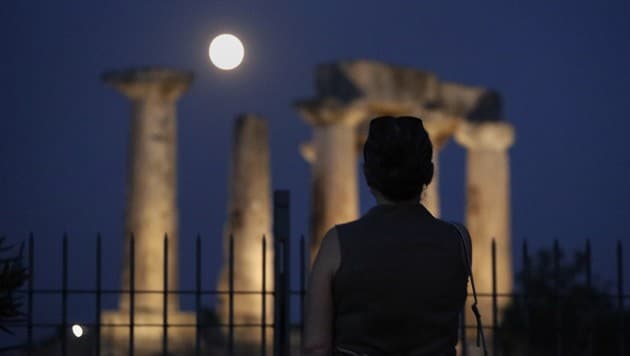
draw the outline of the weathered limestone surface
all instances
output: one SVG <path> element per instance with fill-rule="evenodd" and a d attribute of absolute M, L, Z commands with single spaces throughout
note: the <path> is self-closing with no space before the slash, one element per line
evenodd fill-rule
<path fill-rule="evenodd" d="M 168 288 L 175 291 L 178 287 L 177 250 L 178 211 L 176 201 L 176 101 L 192 82 L 192 73 L 172 70 L 150 68 L 106 73 L 102 79 L 128 97 L 132 103 L 128 186 L 125 231 L 125 256 L 123 261 L 122 290 L 129 290 L 130 275 L 129 238 L 133 233 L 135 241 L 135 273 L 134 278 L 136 291 L 164 291 L 163 263 L 164 255 L 164 236 L 168 235 L 169 242 L 168 257 Z M 136 293 L 134 297 L 135 324 L 163 324 L 163 293 Z M 162 327 L 134 327 L 135 344 L 139 354 L 150 354 L 160 350 L 162 337 Z M 103 312 L 102 323 L 106 324 L 129 323 L 130 295 L 126 293 L 121 295 L 118 310 Z M 194 314 L 180 312 L 178 298 L 174 293 L 168 297 L 168 323 L 194 324 Z M 108 345 L 125 349 L 129 335 L 129 329 L 124 327 L 114 328 L 103 327 L 103 336 Z M 183 328 L 171 327 L 169 331 L 170 347 L 180 347 L 192 344 L 194 328 Z"/>
<path fill-rule="evenodd" d="M 316 98 L 298 102 L 297 107 L 306 122 L 313 127 L 313 140 L 300 146 L 303 157 L 312 165 L 312 177 L 311 252 L 313 257 L 326 231 L 336 224 L 355 219 L 358 215 L 357 156 L 362 154 L 362 146 L 366 139 L 369 118 L 384 115 L 414 115 L 422 118 L 434 144 L 435 178 L 427 188 L 423 197 L 423 203 L 435 216 L 439 216 L 439 151 L 452 134 L 456 123 L 455 118 L 439 110 L 442 94 L 440 84 L 434 74 L 410 68 L 390 66 L 379 62 L 362 60 L 331 63 L 320 65 L 316 71 Z"/>
<path fill-rule="evenodd" d="M 305 120 L 313 125 L 313 137 L 311 146 L 303 146 L 302 151 L 306 158 L 310 158 L 312 173 L 312 204 L 310 228 L 311 238 L 311 261 L 315 257 L 325 233 L 336 224 L 347 222 L 356 219 L 358 215 L 357 139 L 356 122 L 355 117 L 361 117 L 355 110 L 343 108 L 335 111 L 326 106 L 319 107 L 310 104 L 297 106 Z"/>
<path fill-rule="evenodd" d="M 361 60 L 354 61 L 344 61 L 319 65 L 316 70 L 316 95 L 321 98 L 336 98 L 342 102 L 347 103 L 358 100 L 365 100 L 375 103 L 382 103 L 395 102 L 397 107 L 402 102 L 407 102 L 415 105 L 429 103 L 437 101 L 439 97 L 439 84 L 436 76 L 431 73 L 411 68 L 392 66 L 377 61 Z"/>
<path fill-rule="evenodd" d="M 254 115 L 243 115 L 237 118 L 233 134 L 229 187 L 228 210 L 228 219 L 224 228 L 224 264 L 220 275 L 219 290 L 225 291 L 229 290 L 229 239 L 232 234 L 234 241 L 234 291 L 262 291 L 263 286 L 262 269 L 262 247 L 263 235 L 267 240 L 266 267 L 266 291 L 273 291 L 273 260 L 272 215 L 269 142 L 267 123 L 264 119 Z M 258 293 L 249 295 L 234 295 L 234 324 L 262 324 L 262 296 Z M 261 328 L 236 328 L 235 330 L 235 340 L 240 345 L 246 344 L 255 345 L 260 342 Z M 226 324 L 229 322 L 229 296 L 225 294 L 219 297 L 219 315 L 222 322 Z M 266 323 L 273 323 L 273 298 L 268 296 L 266 300 Z M 271 341 L 271 335 L 266 340 Z"/>
<path fill-rule="evenodd" d="M 317 98 L 346 104 L 363 105 L 370 108 L 378 114 L 408 113 L 418 107 L 428 110 L 438 110 L 451 116 L 473 121 L 495 121 L 503 119 L 501 98 L 498 92 L 480 87 L 440 81 L 435 74 L 413 68 L 388 65 L 380 62 L 367 60 L 355 60 L 322 64 L 317 67 L 315 77 Z"/>
<path fill-rule="evenodd" d="M 468 121 L 501 121 L 503 118 L 501 97 L 498 92 L 484 88 L 471 86 L 448 82 L 441 82 L 440 87 L 440 97 L 438 106 L 447 114 L 464 119 Z"/>
<path fill-rule="evenodd" d="M 440 217 L 441 212 L 440 207 L 439 182 L 439 153 L 451 136 L 457 124 L 457 120 L 438 111 L 429 111 L 424 114 L 418 114 L 423 120 L 423 125 L 428 133 L 433 146 L 433 153 L 434 175 L 432 180 L 425 190 L 422 200 L 423 205 L 436 217 Z"/>
<path fill-rule="evenodd" d="M 510 198 L 510 182 L 508 148 L 514 143 L 514 131 L 512 126 L 505 122 L 485 122 L 481 123 L 467 122 L 459 126 L 455 134 L 456 141 L 468 149 L 467 164 L 467 196 L 466 221 L 473 243 L 473 272 L 478 293 L 492 293 L 491 240 L 496 240 L 497 286 L 498 293 L 511 293 L 513 285 L 511 257 Z M 479 308 L 486 326 L 492 324 L 492 302 L 490 297 L 480 297 Z M 498 298 L 499 309 L 503 308 L 509 300 L 505 298 Z M 473 320 L 470 314 L 468 320 Z"/>

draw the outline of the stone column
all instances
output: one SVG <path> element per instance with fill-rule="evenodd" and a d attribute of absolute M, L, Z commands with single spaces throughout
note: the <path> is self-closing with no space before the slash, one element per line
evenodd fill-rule
<path fill-rule="evenodd" d="M 264 234 L 267 241 L 266 266 L 266 291 L 273 291 L 273 264 L 272 213 L 268 129 L 265 119 L 252 115 L 243 115 L 237 118 L 233 133 L 228 202 L 228 219 L 224 227 L 224 260 L 219 283 L 219 291 L 229 291 L 229 238 L 233 235 L 234 243 L 234 291 L 262 291 L 262 243 Z M 262 298 L 259 294 L 234 294 L 233 323 L 238 324 L 262 324 Z M 248 354 L 247 347 L 259 345 L 261 334 L 260 328 L 236 327 L 234 330 L 237 349 L 243 349 L 242 354 Z M 221 321 L 225 324 L 229 323 L 229 296 L 224 294 L 219 296 L 219 307 L 218 311 Z M 269 324 L 273 322 L 273 298 L 266 297 L 266 319 Z M 271 342 L 270 336 L 266 339 Z"/>
<path fill-rule="evenodd" d="M 514 142 L 514 131 L 512 126 L 505 122 L 462 122 L 455 134 L 456 141 L 467 148 L 467 196 L 466 221 L 473 243 L 473 272 L 478 293 L 492 293 L 491 240 L 496 239 L 497 273 L 497 285 L 498 293 L 511 293 L 513 284 L 510 224 L 510 175 L 508 149 Z M 486 327 L 492 325 L 492 301 L 490 297 L 480 297 L 480 311 Z M 499 311 L 509 302 L 508 298 L 498 298 Z M 467 321 L 472 324 L 472 315 L 468 314 Z M 489 335 L 489 341 L 493 336 Z"/>
<path fill-rule="evenodd" d="M 131 99 L 132 106 L 125 232 L 125 256 L 123 261 L 122 290 L 128 290 L 130 280 L 129 237 L 132 233 L 135 238 L 135 291 L 162 291 L 164 286 L 163 261 L 164 257 L 163 248 L 165 234 L 169 237 L 168 272 L 168 290 L 178 290 L 177 247 L 178 214 L 176 200 L 177 173 L 176 162 L 176 100 L 186 91 L 192 80 L 192 73 L 163 69 L 141 69 L 106 73 L 103 77 L 104 81 Z M 163 323 L 163 295 L 159 293 L 136 293 L 134 297 L 135 324 Z M 134 342 L 139 353 L 160 351 L 163 330 L 159 327 L 135 327 L 134 332 Z M 102 314 L 103 323 L 129 323 L 130 298 L 128 293 L 122 293 L 117 311 L 107 311 Z M 194 315 L 179 312 L 178 295 L 173 294 L 168 297 L 168 323 L 194 323 Z M 129 335 L 129 328 L 102 328 L 106 342 L 125 348 Z M 192 341 L 194 328 L 169 328 L 169 334 L 173 340 L 172 347 Z"/>
<path fill-rule="evenodd" d="M 297 106 L 304 119 L 313 127 L 313 135 L 311 150 L 303 150 L 306 159 L 311 161 L 312 173 L 312 184 L 310 230 L 310 243 L 311 263 L 315 257 L 325 233 L 336 224 L 347 222 L 358 218 L 359 212 L 358 186 L 357 135 L 356 125 L 363 116 L 362 111 L 351 107 L 331 107 L 325 104 L 311 103 L 304 103 Z"/>
<path fill-rule="evenodd" d="M 426 189 L 422 198 L 423 205 L 436 217 L 440 217 L 439 175 L 439 153 L 449 139 L 453 134 L 455 126 L 455 121 L 451 118 L 446 117 L 439 112 L 434 112 L 418 116 L 422 118 L 424 127 L 428 133 L 433 146 L 433 153 L 434 175 L 432 181 Z"/>

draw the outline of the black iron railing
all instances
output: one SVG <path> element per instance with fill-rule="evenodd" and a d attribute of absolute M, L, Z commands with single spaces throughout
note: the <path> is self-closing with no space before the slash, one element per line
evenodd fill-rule
<path fill-rule="evenodd" d="M 169 239 L 165 236 L 163 242 L 163 290 L 139 290 L 135 288 L 135 265 L 136 261 L 135 240 L 131 235 L 129 239 L 129 284 L 127 289 L 103 289 L 102 240 L 100 234 L 96 236 L 94 256 L 94 288 L 75 289 L 70 286 L 68 276 L 68 235 L 63 236 L 61 246 L 61 287 L 56 289 L 37 289 L 31 278 L 23 291 L 17 291 L 25 297 L 24 320 L 10 324 L 10 328 L 26 328 L 25 339 L 20 345 L 0 347 L 0 352 L 17 351 L 24 355 L 40 355 L 41 343 L 35 340 L 34 331 L 39 328 L 58 328 L 59 334 L 56 340 L 59 354 L 64 356 L 74 354 L 69 346 L 68 299 L 74 295 L 89 295 L 94 297 L 94 323 L 83 324 L 94 330 L 90 353 L 96 355 L 103 355 L 104 343 L 100 335 L 103 327 L 127 327 L 129 336 L 127 348 L 129 356 L 135 353 L 134 327 L 143 326 L 158 327 L 162 329 L 162 341 L 161 348 L 164 355 L 169 354 L 169 331 L 179 327 L 190 327 L 195 329 L 194 344 L 190 352 L 195 356 L 207 354 L 208 345 L 204 341 L 204 334 L 211 328 L 226 329 L 224 344 L 227 354 L 234 354 L 236 345 L 235 328 L 260 328 L 260 342 L 259 355 L 266 355 L 272 349 L 274 355 L 283 356 L 292 354 L 292 338 L 301 336 L 309 255 L 304 236 L 299 237 L 299 285 L 297 289 L 290 289 L 290 248 L 289 201 L 288 191 L 274 193 L 274 288 L 270 291 L 266 282 L 269 273 L 267 265 L 269 238 L 261 236 L 262 267 L 260 271 L 262 279 L 262 289 L 255 291 L 235 290 L 234 285 L 234 236 L 229 237 L 228 260 L 228 290 L 210 290 L 202 288 L 202 263 L 201 252 L 203 248 L 201 236 L 196 236 L 194 256 L 194 289 L 169 290 L 168 285 L 168 262 Z M 504 341 L 515 334 L 513 326 L 502 324 L 502 312 L 499 308 L 499 298 L 509 298 L 524 309 L 525 321 L 519 332 L 520 351 L 526 354 L 534 354 L 539 337 L 529 324 L 531 316 L 528 312 L 541 296 L 534 283 L 536 273 L 527 242 L 522 245 L 522 267 L 519 279 L 523 282 L 517 293 L 498 293 L 496 244 L 493 240 L 490 246 L 492 263 L 492 291 L 479 293 L 479 298 L 491 298 L 492 320 L 485 322 L 485 328 L 492 333 L 491 354 L 496 355 L 508 354 Z M 563 282 L 560 245 L 556 240 L 552 246 L 550 285 L 553 316 L 550 320 L 553 324 L 553 342 L 548 346 L 550 355 L 568 355 L 570 351 L 566 347 L 570 341 L 562 331 L 571 325 L 565 325 L 563 302 L 568 296 L 560 292 Z M 614 355 L 626 355 L 628 336 L 625 324 L 627 317 L 625 303 L 629 296 L 624 294 L 623 261 L 622 242 L 618 240 L 614 256 L 616 265 L 615 294 L 601 292 L 591 298 L 607 298 L 615 301 L 612 307 L 616 320 L 614 324 Z M 135 296 L 147 293 L 159 293 L 163 296 L 162 323 L 154 324 L 137 324 Z M 101 324 L 104 295 L 125 295 L 129 296 L 129 323 Z M 262 302 L 260 323 L 235 324 L 234 319 L 235 295 L 259 295 Z M 171 295 L 194 296 L 195 323 L 191 325 L 174 323 L 169 320 L 168 302 Z M 35 297 L 45 295 L 60 295 L 61 319 L 59 323 L 39 322 L 34 312 Z M 212 322 L 202 318 L 202 298 L 209 295 L 228 295 L 228 321 Z M 587 239 L 582 258 L 584 283 L 583 288 L 589 292 L 595 290 L 593 281 L 591 243 Z M 460 350 L 463 355 L 469 354 L 470 346 L 466 339 L 466 330 L 477 327 L 472 320 L 465 320 L 466 313 L 462 313 Z M 601 354 L 594 340 L 597 330 L 591 328 L 587 331 L 585 354 Z M 31 234 L 28 239 L 27 264 L 32 271 L 35 265 L 35 236 Z M 273 297 L 274 316 L 272 324 L 267 321 L 267 297 Z M 293 298 L 298 298 L 299 316 L 291 315 L 290 305 Z M 267 336 L 269 330 L 273 330 L 273 341 L 270 346 Z M 583 310 L 588 310 L 589 305 L 585 305 Z"/>

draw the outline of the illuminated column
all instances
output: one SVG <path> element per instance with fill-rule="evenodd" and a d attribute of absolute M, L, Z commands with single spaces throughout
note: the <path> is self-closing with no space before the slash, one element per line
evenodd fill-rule
<path fill-rule="evenodd" d="M 455 134 L 456 140 L 467 149 L 467 196 L 466 221 L 473 243 L 473 272 L 478 293 L 492 293 L 491 239 L 496 239 L 497 275 L 497 293 L 512 293 L 512 277 L 510 223 L 510 179 L 508 149 L 514 142 L 514 129 L 508 122 L 462 122 Z M 479 306 L 485 325 L 490 326 L 492 322 L 492 305 L 491 298 L 481 297 Z M 509 298 L 497 298 L 500 311 L 507 303 Z"/>
<path fill-rule="evenodd" d="M 231 165 L 230 169 L 228 207 L 228 219 L 224 228 L 224 262 L 219 283 L 219 290 L 225 291 L 229 290 L 229 239 L 232 234 L 234 241 L 234 291 L 262 291 L 262 236 L 266 236 L 267 242 L 266 265 L 266 290 L 273 290 L 273 242 L 271 234 L 272 215 L 268 130 L 266 120 L 253 115 L 244 115 L 237 118 L 233 133 Z M 254 294 L 234 294 L 234 324 L 260 324 L 262 320 L 262 299 L 260 293 Z M 240 346 L 244 344 L 258 344 L 261 336 L 260 328 L 244 327 L 246 328 L 235 328 L 235 340 Z M 226 325 L 229 321 L 229 295 L 219 295 L 219 314 L 221 321 Z M 267 297 L 266 309 L 267 323 L 273 323 L 273 298 Z"/>
<path fill-rule="evenodd" d="M 445 117 L 439 112 L 435 112 L 420 116 L 423 120 L 423 125 L 428 133 L 433 146 L 433 156 L 434 172 L 433 179 L 426 189 L 422 198 L 423 205 L 436 217 L 440 216 L 439 176 L 439 154 L 444 145 L 453 134 L 455 126 L 455 120 Z"/>
<path fill-rule="evenodd" d="M 168 290 L 178 290 L 177 251 L 177 236 L 178 214 L 176 200 L 177 175 L 176 162 L 176 101 L 186 91 L 192 80 L 192 73 L 162 69 L 141 69 L 106 73 L 102 79 L 128 97 L 132 103 L 127 202 L 125 230 L 125 256 L 123 261 L 122 290 L 129 290 L 130 266 L 128 237 L 133 234 L 135 238 L 134 287 L 136 291 L 164 291 L 163 263 L 164 259 L 164 234 L 169 236 L 168 273 Z M 162 293 L 135 293 L 134 298 L 135 324 L 163 324 L 163 308 L 164 302 Z M 134 342 L 138 351 L 148 353 L 160 350 L 163 330 L 159 327 L 134 327 Z M 119 309 L 102 313 L 102 323 L 129 323 L 130 298 L 128 293 L 123 293 L 120 298 Z M 194 323 L 194 315 L 180 312 L 177 294 L 171 294 L 168 299 L 168 323 Z M 129 328 L 103 328 L 103 336 L 113 345 L 126 345 L 129 335 Z M 173 339 L 171 347 L 190 342 L 195 328 L 169 328 L 169 339 Z"/>
<path fill-rule="evenodd" d="M 358 202 L 358 191 L 357 132 L 356 125 L 363 116 L 362 112 L 349 108 L 330 107 L 324 104 L 303 103 L 297 106 L 304 119 L 313 127 L 313 137 L 310 150 L 303 149 L 303 153 L 306 159 L 311 162 L 312 176 L 312 184 L 310 228 L 310 241 L 311 261 L 314 259 L 325 233 L 336 224 L 347 222 L 358 218 L 359 211 Z"/>

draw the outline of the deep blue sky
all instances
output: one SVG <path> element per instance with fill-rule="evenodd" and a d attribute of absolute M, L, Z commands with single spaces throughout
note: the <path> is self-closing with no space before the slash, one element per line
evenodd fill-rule
<path fill-rule="evenodd" d="M 306 232 L 309 197 L 309 167 L 298 154 L 297 145 L 310 137 L 310 131 L 290 105 L 295 99 L 313 95 L 313 67 L 319 62 L 343 59 L 373 59 L 433 71 L 442 79 L 497 89 L 503 94 L 506 117 L 516 127 L 517 141 L 511 151 L 513 237 L 516 246 L 526 237 L 536 246 L 548 246 L 555 237 L 569 247 L 581 246 L 585 238 L 593 238 L 599 273 L 612 279 L 614 241 L 627 239 L 630 214 L 630 151 L 627 146 L 630 48 L 629 2 L 622 0 L 599 1 L 502 1 L 234 1 L 175 2 L 169 1 L 10 1 L 2 3 L 2 39 L 0 145 L 0 231 L 16 242 L 32 230 L 38 237 L 36 283 L 41 286 L 58 285 L 60 236 L 66 230 L 71 236 L 71 280 L 73 286 L 92 286 L 91 277 L 74 269 L 92 262 L 93 237 L 98 230 L 104 234 L 108 284 L 117 287 L 125 194 L 126 164 L 130 108 L 127 99 L 99 82 L 103 70 L 160 64 L 195 71 L 195 83 L 179 102 L 179 197 L 182 253 L 192 257 L 193 237 L 198 231 L 204 235 L 206 287 L 213 287 L 221 244 L 221 231 L 225 216 L 229 140 L 235 114 L 256 111 L 269 119 L 272 143 L 273 187 L 292 190 L 293 232 Z M 450 142 L 441 156 L 441 185 L 443 217 L 457 220 L 464 218 L 464 150 Z M 213 35 L 230 31 L 240 36 L 246 47 L 246 60 L 236 72 L 220 72 L 210 65 L 206 50 Z M 362 212 L 373 203 L 362 182 Z M 183 271 L 192 271 L 192 258 L 181 262 Z M 182 278 L 183 287 L 192 287 L 192 278 Z"/>

